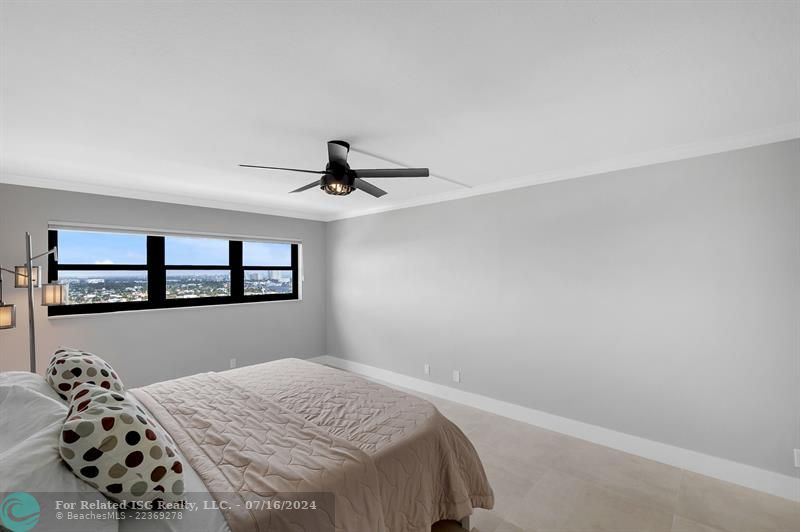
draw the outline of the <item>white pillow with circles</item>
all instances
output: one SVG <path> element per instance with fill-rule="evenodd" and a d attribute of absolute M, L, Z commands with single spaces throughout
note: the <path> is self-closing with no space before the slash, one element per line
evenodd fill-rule
<path fill-rule="evenodd" d="M 106 389 L 118 392 L 124 392 L 124 384 L 112 367 L 100 357 L 94 354 L 70 348 L 60 348 L 54 354 L 48 366 L 45 376 L 46 380 L 61 398 L 68 402 L 77 387 L 85 383 L 94 384 Z"/>
<path fill-rule="evenodd" d="M 122 502 L 163 500 L 168 501 L 182 501 L 184 493 L 183 466 L 175 443 L 169 435 L 132 397 L 91 384 L 82 384 L 75 389 L 60 439 L 60 454 L 73 473 L 110 498 Z"/>

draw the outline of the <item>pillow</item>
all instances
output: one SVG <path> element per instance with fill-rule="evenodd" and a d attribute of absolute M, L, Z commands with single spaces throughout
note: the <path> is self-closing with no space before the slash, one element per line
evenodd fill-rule
<path fill-rule="evenodd" d="M 47 381 L 63 400 L 69 401 L 76 388 L 83 383 L 95 384 L 104 388 L 119 392 L 124 392 L 124 385 L 111 366 L 101 358 L 93 354 L 69 348 L 60 348 L 54 354 L 47 368 L 46 377 Z"/>
<path fill-rule="evenodd" d="M 88 523 L 84 520 L 58 520 L 53 509 L 55 500 L 96 503 L 107 502 L 103 495 L 75 476 L 65 466 L 58 451 L 61 428 L 67 413 L 67 407 L 53 392 L 41 376 L 29 373 L 25 376 L 9 373 L 0 373 L 0 494 L 15 492 L 26 492 L 35 496 L 41 506 L 40 522 L 35 530 L 57 530 L 67 532 L 86 532 Z M 118 522 L 113 513 L 104 513 L 91 521 L 91 530 L 99 532 L 118 532 Z M 37 381 L 31 377 L 38 377 L 40 385 L 27 386 Z M 45 387 L 45 393 L 35 389 Z"/>
<path fill-rule="evenodd" d="M 45 378 L 38 374 L 25 371 L 8 371 L 4 372 L 0 372 L 0 398 L 12 387 L 20 387 L 25 388 L 42 395 L 56 400 L 63 405 L 58 396 L 45 379 Z"/>
<path fill-rule="evenodd" d="M 0 454 L 17 445 L 24 439 L 55 423 L 60 427 L 66 417 L 67 407 L 57 396 L 40 375 L 27 372 L 1 372 L 0 377 Z"/>
<path fill-rule="evenodd" d="M 60 454 L 74 474 L 112 499 L 121 502 L 152 501 L 157 499 L 174 502 L 184 500 L 183 465 L 176 451 L 177 447 L 167 432 L 132 398 L 119 393 L 86 383 L 75 387 L 66 421 L 61 429 Z"/>

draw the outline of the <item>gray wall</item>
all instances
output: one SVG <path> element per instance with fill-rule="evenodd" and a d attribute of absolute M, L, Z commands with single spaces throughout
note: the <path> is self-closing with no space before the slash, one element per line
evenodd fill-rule
<path fill-rule="evenodd" d="M 792 475 L 791 449 L 800 443 L 800 141 L 795 141 L 325 224 L 310 221 L 0 184 L 0 262 L 12 265 L 23 261 L 23 231 L 32 231 L 37 248 L 45 248 L 47 223 L 51 220 L 302 239 L 306 269 L 303 301 L 168 310 L 50 319 L 37 304 L 41 366 L 60 343 L 85 348 L 105 356 L 133 386 L 186 374 L 226 368 L 234 355 L 242 365 L 288 356 L 334 355 L 423 378 L 423 363 L 432 364 L 431 380 L 582 421 Z M 27 369 L 27 342 L 25 324 L 13 331 L 0 331 L 0 370 Z M 7 299 L 18 304 L 22 321 L 26 315 L 23 290 L 8 288 Z M 449 382 L 451 369 L 462 370 L 462 384 Z"/>
<path fill-rule="evenodd" d="M 24 231 L 32 232 L 35 250 L 46 249 L 48 221 L 60 221 L 298 239 L 303 241 L 305 276 L 302 302 L 270 302 L 239 305 L 163 310 L 48 319 L 45 307 L 36 306 L 40 368 L 46 365 L 54 349 L 60 345 L 74 346 L 95 352 L 106 358 L 120 372 L 128 386 L 140 385 L 177 376 L 228 368 L 230 357 L 236 357 L 240 366 L 288 356 L 309 357 L 324 354 L 324 224 L 319 222 L 161 203 L 15 186 L 0 184 L 0 263 L 14 265 L 24 261 Z M 28 369 L 27 312 L 23 290 L 13 288 L 12 276 L 6 275 L 6 299 L 18 305 L 19 328 L 0 332 L 0 370 Z"/>
<path fill-rule="evenodd" d="M 423 378 L 423 363 L 431 363 L 433 381 L 609 428 L 794 476 L 791 448 L 800 446 L 800 175 L 800 141 L 778 144 L 328 223 L 328 354 Z M 462 384 L 454 385 L 449 379 L 452 368 L 462 370 Z"/>

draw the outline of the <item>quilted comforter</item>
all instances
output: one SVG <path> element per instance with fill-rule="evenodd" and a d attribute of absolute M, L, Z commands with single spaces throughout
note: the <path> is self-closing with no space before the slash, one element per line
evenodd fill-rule
<path fill-rule="evenodd" d="M 459 519 L 471 514 L 474 507 L 492 509 L 494 498 L 481 463 L 470 441 L 429 402 L 341 371 L 298 359 L 286 359 L 219 373 L 206 373 L 152 385 L 132 391 L 172 436 L 214 497 L 223 504 L 221 509 L 233 532 L 261 530 L 376 532 L 429 532 L 432 523 L 444 519 Z M 329 494 L 335 504 L 325 505 L 324 496 L 318 501 L 320 511 L 287 511 L 257 504 L 274 495 L 306 494 L 305 505 L 313 494 Z M 232 497 L 240 503 L 230 505 Z"/>

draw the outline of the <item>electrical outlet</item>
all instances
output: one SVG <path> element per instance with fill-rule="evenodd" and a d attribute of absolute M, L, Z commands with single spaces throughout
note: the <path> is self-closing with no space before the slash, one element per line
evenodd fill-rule
<path fill-rule="evenodd" d="M 424 374 L 426 375 L 430 375 L 430 364 L 426 364 L 428 363 L 424 364 Z"/>
<path fill-rule="evenodd" d="M 794 463 L 795 467 L 800 468 L 800 449 L 794 449 Z"/>
<path fill-rule="evenodd" d="M 453 370 L 452 374 L 452 378 L 453 382 L 460 383 L 461 381 L 460 370 Z"/>
<path fill-rule="evenodd" d="M 237 367 L 237 359 L 235 358 L 231 358 L 230 361 L 230 368 L 233 369 Z"/>

